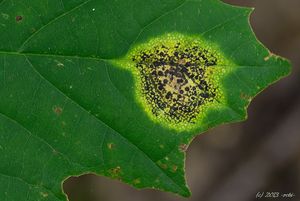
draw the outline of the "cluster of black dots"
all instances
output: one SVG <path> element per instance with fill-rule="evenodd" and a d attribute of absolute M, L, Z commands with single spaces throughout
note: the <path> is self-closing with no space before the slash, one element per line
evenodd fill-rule
<path fill-rule="evenodd" d="M 151 107 L 152 113 L 156 116 L 163 114 L 164 118 L 169 122 L 175 123 L 179 123 L 183 122 L 188 123 L 195 123 L 195 120 L 201 109 L 201 106 L 207 102 L 213 102 L 216 95 L 216 89 L 207 81 L 205 72 L 209 68 L 211 68 L 217 64 L 217 58 L 207 50 L 197 45 L 192 45 L 188 46 L 179 42 L 169 46 L 161 44 L 147 50 L 143 50 L 133 56 L 132 60 L 134 61 L 137 69 L 138 69 L 141 80 L 141 92 L 147 102 Z"/>

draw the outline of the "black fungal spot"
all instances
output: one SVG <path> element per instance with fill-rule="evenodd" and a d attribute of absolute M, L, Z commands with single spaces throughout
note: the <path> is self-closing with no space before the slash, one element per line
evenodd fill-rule
<path fill-rule="evenodd" d="M 172 97 L 172 93 L 170 92 L 168 92 L 165 97 L 168 99 L 170 99 Z"/>
<path fill-rule="evenodd" d="M 172 46 L 164 44 L 158 45 L 150 49 L 138 52 L 132 59 L 136 64 L 136 67 L 139 71 L 141 77 L 142 91 L 146 101 L 151 106 L 152 112 L 155 116 L 163 115 L 166 120 L 173 123 L 178 123 L 182 122 L 189 123 L 194 123 L 197 116 L 201 110 L 201 106 L 205 103 L 215 101 L 216 89 L 207 81 L 205 73 L 207 69 L 216 65 L 218 61 L 216 57 L 207 50 L 197 45 L 190 45 L 177 43 Z"/>

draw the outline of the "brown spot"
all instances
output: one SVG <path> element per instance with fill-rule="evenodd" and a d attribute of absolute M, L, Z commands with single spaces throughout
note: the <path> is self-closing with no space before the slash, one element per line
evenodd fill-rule
<path fill-rule="evenodd" d="M 108 149 L 113 149 L 114 148 L 114 144 L 112 143 L 108 143 L 107 145 Z"/>
<path fill-rule="evenodd" d="M 54 106 L 53 109 L 54 113 L 57 115 L 62 115 L 60 114 L 64 111 L 63 110 L 62 108 L 58 106 Z"/>
<path fill-rule="evenodd" d="M 16 16 L 15 20 L 16 18 L 16 22 L 18 22 L 22 21 L 23 17 L 21 16 Z"/>
<path fill-rule="evenodd" d="M 166 164 L 162 163 L 159 164 L 162 169 L 167 169 L 168 167 Z"/>
<path fill-rule="evenodd" d="M 179 151 L 182 152 L 186 152 L 188 147 L 188 145 L 186 144 L 183 144 L 179 145 Z"/>
<path fill-rule="evenodd" d="M 115 178 L 119 177 L 119 175 L 121 171 L 121 167 L 120 166 L 116 166 L 118 167 L 112 168 L 110 169 L 109 172 L 110 175 Z"/>
<path fill-rule="evenodd" d="M 175 172 L 177 171 L 178 167 L 175 165 L 172 166 L 172 171 Z"/>

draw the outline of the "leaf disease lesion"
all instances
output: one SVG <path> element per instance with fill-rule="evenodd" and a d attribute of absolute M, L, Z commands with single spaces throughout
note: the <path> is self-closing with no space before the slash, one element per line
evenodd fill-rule
<path fill-rule="evenodd" d="M 211 44 L 198 36 L 194 37 L 176 33 L 171 33 L 152 39 L 145 43 L 131 49 L 126 57 L 120 60 L 118 64 L 132 71 L 135 76 L 136 84 L 136 98 L 141 104 L 145 111 L 152 120 L 173 129 L 180 131 L 196 127 L 205 115 L 205 111 L 211 107 L 222 102 L 223 97 L 223 93 L 220 80 L 227 72 L 218 67 L 230 63 L 215 44 Z"/>

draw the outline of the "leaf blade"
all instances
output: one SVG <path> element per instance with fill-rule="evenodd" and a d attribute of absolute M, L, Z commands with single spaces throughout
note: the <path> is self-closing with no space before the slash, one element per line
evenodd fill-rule
<path fill-rule="evenodd" d="M 44 161 L 47 168 L 30 182 L 40 188 L 30 194 L 28 200 L 34 200 L 38 197 L 50 200 L 63 200 L 60 182 L 70 175 L 76 175 L 85 172 L 92 172 L 114 178 L 121 179 L 125 182 L 140 188 L 150 187 L 172 192 L 185 196 L 191 195 L 185 183 L 184 170 L 184 151 L 195 135 L 219 124 L 235 121 L 240 121 L 246 118 L 246 107 L 254 96 L 271 83 L 288 74 L 290 70 L 287 62 L 270 54 L 257 40 L 249 26 L 248 18 L 251 10 L 227 5 L 215 0 L 195 1 L 152 1 L 122 4 L 113 2 L 79 1 L 70 1 L 62 6 L 60 1 L 52 1 L 49 9 L 43 8 L 43 1 L 37 2 L 32 0 L 27 6 L 18 1 L 2 1 L 0 5 L 2 14 L 1 22 L 0 65 L 2 62 L 0 89 L 0 113 L 27 129 L 31 135 L 39 138 L 41 147 L 48 147 L 43 154 L 53 157 L 50 162 Z M 233 60 L 235 65 L 225 68 L 232 68 L 236 71 L 222 81 L 227 90 L 228 99 L 225 105 L 220 104 L 216 110 L 211 110 L 200 127 L 193 131 L 183 131 L 178 135 L 171 130 L 149 120 L 142 108 L 136 102 L 134 90 L 134 78 L 130 72 L 114 64 L 134 47 L 160 35 L 175 32 L 191 35 L 196 35 L 218 44 L 227 57 Z M 0 167 L 1 173 L 11 169 L 6 157 L 22 161 L 23 153 L 32 153 L 38 146 L 17 151 L 20 155 L 12 155 L 11 145 L 5 143 L 11 137 L 7 130 L 7 120 L 3 116 L 0 125 L 0 145 L 5 148 L 1 154 L 0 161 L 5 161 Z M 27 157 L 27 163 L 21 162 L 16 163 L 16 167 L 26 170 L 29 174 L 25 175 L 17 170 L 9 170 L 13 173 L 10 177 L 16 186 L 21 177 L 25 182 L 33 173 L 29 171 L 40 166 L 39 159 L 44 157 L 33 154 L 32 158 Z M 16 135 L 15 147 L 22 147 L 23 141 L 17 142 L 23 137 Z M 21 22 L 15 22 L 15 15 L 23 15 Z M 13 193 L 2 193 L 4 199 Z M 152 10 L 141 15 L 140 10 Z M 55 164 L 64 164 L 57 170 Z M 58 155 L 52 156 L 51 150 Z M 16 195 L 25 195 L 25 191 Z M 112 19 L 109 24 L 106 19 Z"/>

